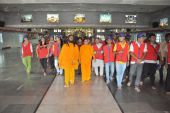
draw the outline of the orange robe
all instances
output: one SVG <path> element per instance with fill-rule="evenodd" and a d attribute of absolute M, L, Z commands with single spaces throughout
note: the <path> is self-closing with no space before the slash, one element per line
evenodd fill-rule
<path fill-rule="evenodd" d="M 71 43 L 67 44 L 64 44 L 59 55 L 59 67 L 63 69 L 64 69 L 65 73 L 65 85 L 68 86 L 69 86 L 69 82 L 70 84 L 74 84 L 75 74 L 75 69 L 79 68 L 78 67 L 79 53 L 79 51 L 78 46 Z"/>
<path fill-rule="evenodd" d="M 89 80 L 90 80 L 91 76 L 91 62 L 92 58 L 94 55 L 93 47 L 90 45 L 82 45 L 80 48 L 80 60 L 81 64 L 82 78 L 82 82 Z"/>

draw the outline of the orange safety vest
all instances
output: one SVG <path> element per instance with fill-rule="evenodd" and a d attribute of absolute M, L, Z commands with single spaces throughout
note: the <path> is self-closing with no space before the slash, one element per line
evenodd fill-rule
<path fill-rule="evenodd" d="M 112 44 L 110 47 L 110 49 L 108 45 L 106 45 L 103 47 L 104 57 L 104 63 L 113 62 L 114 62 L 114 56 L 113 49 L 114 45 Z"/>
<path fill-rule="evenodd" d="M 139 48 L 136 42 L 132 42 L 132 43 L 134 50 L 133 52 L 137 58 L 140 58 L 138 59 L 142 58 L 143 52 L 144 54 L 145 43 L 142 43 Z M 131 60 L 132 61 L 136 62 L 138 60 L 132 57 Z"/>
<path fill-rule="evenodd" d="M 116 54 L 116 61 L 127 62 L 128 60 L 129 47 L 130 46 L 126 43 L 124 48 L 122 48 L 121 44 L 120 43 L 120 42 L 116 44 L 117 48 L 116 46 L 116 52 L 122 51 L 123 49 L 123 53 Z"/>
<path fill-rule="evenodd" d="M 103 49 L 103 44 L 99 49 L 95 43 L 93 46 L 93 47 L 95 54 L 95 59 L 98 59 L 103 60 L 103 51 L 102 53 Z"/>
<path fill-rule="evenodd" d="M 23 42 L 22 47 L 23 52 L 22 55 L 24 57 L 28 56 L 32 56 L 31 47 L 31 43 L 29 41 L 28 43 L 25 47 Z"/>
<path fill-rule="evenodd" d="M 58 57 L 60 52 L 59 44 L 56 42 L 55 41 L 52 47 L 52 52 L 54 56 L 54 57 Z"/>
<path fill-rule="evenodd" d="M 146 55 L 145 60 L 157 60 L 158 56 L 159 46 L 160 48 L 159 44 L 156 44 L 156 47 L 153 47 L 153 45 L 149 43 L 147 43 L 147 51 Z"/>
<path fill-rule="evenodd" d="M 38 50 L 38 56 L 40 59 L 45 58 L 47 58 L 48 52 L 48 48 L 46 47 L 40 47 L 40 46 L 39 44 L 37 50 L 38 48 L 37 52 Z"/>

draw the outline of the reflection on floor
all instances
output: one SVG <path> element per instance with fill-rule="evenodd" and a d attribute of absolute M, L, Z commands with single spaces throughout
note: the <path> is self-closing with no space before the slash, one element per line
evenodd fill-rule
<path fill-rule="evenodd" d="M 55 76 L 51 75 L 44 77 L 41 72 L 41 68 L 37 58 L 34 58 L 32 63 L 32 73 L 30 79 L 26 76 L 19 52 L 19 50 L 15 49 L 10 49 L 8 50 L 0 51 L 0 113 L 34 113 L 44 95 L 49 87 L 50 88 L 42 102 L 40 107 L 38 109 L 37 113 L 98 113 L 119 113 L 120 111 L 115 101 L 119 104 L 119 106 L 124 113 L 170 113 L 170 96 L 164 94 L 164 87 L 157 84 L 157 89 L 153 91 L 149 85 L 149 81 L 148 79 L 140 94 L 135 92 L 133 87 L 129 87 L 125 86 L 121 90 L 117 90 L 115 82 L 108 85 L 110 90 L 109 91 L 102 78 L 98 77 L 93 77 L 92 81 L 82 84 L 80 81 L 80 76 L 76 77 L 76 85 L 69 88 L 63 88 L 63 76 L 58 76 L 55 78 Z M 53 83 L 51 87 L 50 86 L 54 78 L 55 79 Z M 114 99 L 112 95 L 116 98 Z"/>
<path fill-rule="evenodd" d="M 112 94 L 117 102 L 124 113 L 170 113 L 170 96 L 165 94 L 164 89 L 164 88 L 162 85 L 156 84 L 157 89 L 155 90 L 151 89 L 150 82 L 147 78 L 146 82 L 142 88 L 141 86 L 141 91 L 142 92 L 138 93 L 134 90 L 134 87 L 127 87 L 125 84 L 122 89 L 123 90 L 117 90 L 116 84 L 114 83 L 110 83 L 108 86 Z M 158 78 L 159 78 L 158 74 L 157 77 Z M 157 81 L 158 83 L 158 80 Z"/>
<path fill-rule="evenodd" d="M 63 77 L 64 76 L 57 76 L 54 81 L 48 92 L 42 102 L 36 113 L 121 113 L 121 112 L 116 102 L 110 92 L 108 88 L 103 79 L 104 78 L 98 77 L 93 77 L 92 80 L 87 82 L 83 83 L 80 82 L 80 77 L 76 77 L 76 80 L 75 85 L 68 88 L 64 88 Z"/>
<path fill-rule="evenodd" d="M 30 78 L 27 78 L 27 76 L 24 70 L 24 67 L 22 63 L 18 48 L 15 49 L 3 50 L 0 50 L 0 113 L 34 113 L 43 96 L 52 82 L 55 76 L 51 75 L 44 77 L 42 73 L 41 72 L 41 68 L 37 59 L 38 58 L 34 58 L 32 63 L 32 72 Z"/>

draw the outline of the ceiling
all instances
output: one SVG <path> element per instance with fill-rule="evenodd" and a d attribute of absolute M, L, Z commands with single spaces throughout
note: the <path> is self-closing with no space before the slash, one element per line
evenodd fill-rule
<path fill-rule="evenodd" d="M 34 4 L 45 3 L 87 3 L 102 4 L 127 4 L 142 5 L 170 5 L 170 0 L 0 0 L 0 3 L 3 4 L 32 4 L 36 3 Z"/>
<path fill-rule="evenodd" d="M 40 11 L 95 11 L 112 12 L 140 12 L 149 13 L 158 11 L 164 9 L 168 7 L 170 7 L 170 5 L 146 5 L 122 4 L 99 4 L 81 3 L 60 3 L 50 4 L 52 3 L 44 4 L 39 4 L 36 3 L 32 4 L 0 4 L 0 11 L 5 12 L 23 12 Z M 124 0 L 118 0 L 121 1 L 126 1 Z M 31 0 L 29 1 L 33 1 L 35 0 Z M 15 0 L 18 1 L 20 0 Z M 134 1 L 136 0 L 131 0 Z M 157 1 L 159 0 L 154 0 Z M 21 0 L 23 1 L 25 0 Z M 65 1 L 67 0 L 63 0 Z"/>

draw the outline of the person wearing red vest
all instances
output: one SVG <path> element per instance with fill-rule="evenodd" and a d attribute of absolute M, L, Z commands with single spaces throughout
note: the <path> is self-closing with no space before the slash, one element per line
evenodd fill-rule
<path fill-rule="evenodd" d="M 112 44 L 112 38 L 110 37 L 109 36 L 106 40 L 107 44 L 103 47 L 104 59 L 105 68 L 106 78 L 106 83 L 109 84 L 111 80 L 112 81 L 113 80 L 114 68 L 114 53 L 113 52 L 114 44 Z"/>
<path fill-rule="evenodd" d="M 58 58 L 60 53 L 61 47 L 61 41 L 59 37 L 55 37 L 57 38 L 54 38 L 54 42 L 52 46 L 52 52 L 55 59 L 54 58 L 54 63 L 56 70 L 56 74 L 58 75 L 62 75 L 63 74 L 63 70 L 59 68 L 58 62 Z"/>
<path fill-rule="evenodd" d="M 167 42 L 166 51 L 166 55 L 167 69 L 167 73 L 165 85 L 166 94 L 170 95 L 170 33 L 167 33 L 165 36 Z"/>
<path fill-rule="evenodd" d="M 140 92 L 140 88 L 139 88 L 141 77 L 142 72 L 143 68 L 144 59 L 146 55 L 147 49 L 147 45 L 143 42 L 144 40 L 144 33 L 138 33 L 137 36 L 137 41 L 132 42 L 130 46 L 130 53 L 131 57 L 129 77 L 129 81 L 127 85 L 130 86 L 131 86 L 131 85 L 133 78 L 134 75 L 136 71 L 137 72 L 135 82 L 135 90 L 138 92 Z"/>
<path fill-rule="evenodd" d="M 126 65 L 129 60 L 129 45 L 127 42 L 126 44 L 125 35 L 122 31 L 120 34 L 119 32 L 119 42 L 116 43 L 114 47 L 114 51 L 113 49 L 115 55 L 116 69 L 116 77 L 118 89 L 121 89 L 122 87 L 122 83 L 123 77 L 126 67 Z"/>
<path fill-rule="evenodd" d="M 157 68 L 157 63 L 159 51 L 159 44 L 156 43 L 156 35 L 153 33 L 152 32 L 149 36 L 148 41 L 146 44 L 147 44 L 147 50 L 146 55 L 144 61 L 145 59 L 142 73 L 141 80 L 141 85 L 143 85 L 144 80 L 147 76 L 148 75 L 149 75 L 151 83 L 152 89 L 156 89 L 154 82 L 155 82 L 155 75 Z"/>
<path fill-rule="evenodd" d="M 101 43 L 100 42 L 99 38 L 96 38 L 95 41 L 95 45 L 94 43 L 93 48 L 94 52 L 95 60 L 93 60 L 93 65 L 95 72 L 96 76 L 99 76 L 99 72 L 98 68 L 100 68 L 100 76 L 103 76 L 104 63 L 103 58 L 103 44 Z"/>
<path fill-rule="evenodd" d="M 22 48 L 22 61 L 25 67 L 27 74 L 30 74 L 31 70 L 31 58 L 33 54 L 32 44 L 31 43 L 28 39 L 28 37 L 29 36 L 25 35 L 23 41 L 22 46 L 21 50 Z"/>
<path fill-rule="evenodd" d="M 44 37 L 42 37 L 40 41 L 40 44 L 38 44 L 36 50 L 37 56 L 39 59 L 41 65 L 43 69 L 44 75 L 45 77 L 47 74 L 47 60 L 49 51 L 48 50 L 46 41 Z"/>

